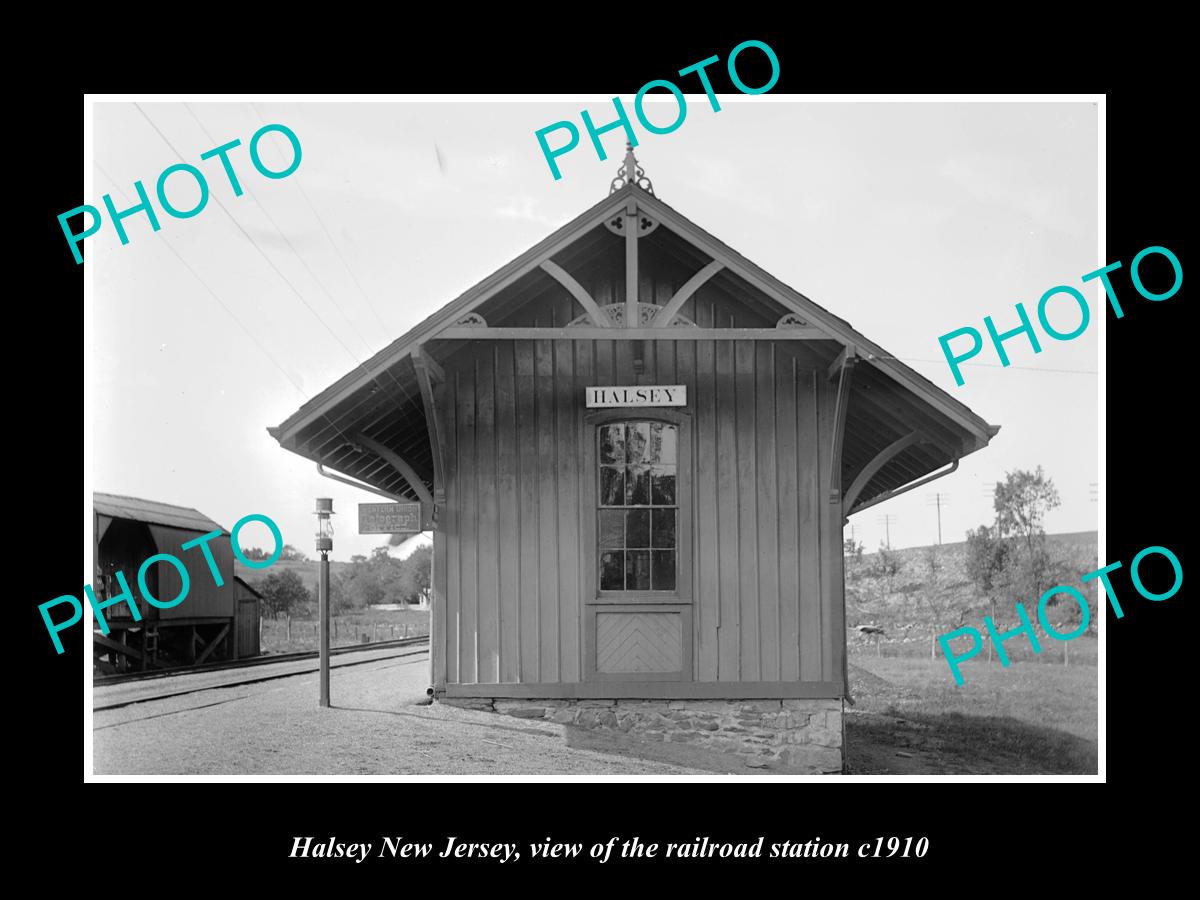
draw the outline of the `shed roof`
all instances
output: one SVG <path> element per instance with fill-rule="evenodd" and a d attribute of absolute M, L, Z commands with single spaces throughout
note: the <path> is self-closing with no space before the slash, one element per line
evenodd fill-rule
<path fill-rule="evenodd" d="M 255 597 L 259 599 L 263 599 L 263 595 L 248 582 L 240 576 L 235 575 L 234 578 L 235 582 L 240 585 Z"/>
<path fill-rule="evenodd" d="M 93 507 L 95 513 L 111 517 L 156 524 L 204 533 L 218 530 L 225 534 L 230 533 L 220 525 L 195 509 L 139 498 L 93 492 Z"/>
<path fill-rule="evenodd" d="M 629 182 L 443 307 L 305 404 L 269 433 L 285 448 L 392 495 L 416 500 L 421 492 L 408 478 L 354 437 L 363 433 L 404 458 L 427 492 L 433 489 L 432 447 L 413 355 L 423 353 L 438 358 L 437 332 L 456 323 L 514 285 L 533 285 L 543 263 L 573 248 L 585 248 L 595 229 L 633 200 L 695 254 L 723 262 L 728 277 L 772 299 L 780 309 L 798 314 L 828 339 L 813 342 L 831 362 L 845 346 L 855 348 L 859 364 L 850 396 L 843 463 L 843 484 L 848 484 L 881 451 L 915 428 L 924 439 L 902 451 L 873 474 L 859 496 L 857 506 L 933 472 L 952 461 L 983 447 L 1000 430 L 839 318 L 765 271 L 637 184 Z M 614 330 L 611 339 L 621 340 L 620 330 Z"/>

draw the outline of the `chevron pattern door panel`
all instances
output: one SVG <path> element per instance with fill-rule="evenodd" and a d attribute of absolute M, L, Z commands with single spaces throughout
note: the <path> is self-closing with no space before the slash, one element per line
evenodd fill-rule
<path fill-rule="evenodd" d="M 596 670 L 600 673 L 665 673 L 680 672 L 683 667 L 683 637 L 682 616 L 676 612 L 601 612 L 596 614 Z"/>

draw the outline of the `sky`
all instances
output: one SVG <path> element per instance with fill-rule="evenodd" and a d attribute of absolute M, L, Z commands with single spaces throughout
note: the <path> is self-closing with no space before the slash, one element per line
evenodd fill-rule
<path fill-rule="evenodd" d="M 335 499 L 334 559 L 344 560 L 386 543 L 386 536 L 357 535 L 357 504 L 381 499 L 320 477 L 312 463 L 281 449 L 266 431 L 359 363 L 606 195 L 625 150 L 620 128 L 603 136 L 608 159 L 601 162 L 587 140 L 558 159 L 563 178 L 554 180 L 533 135 L 538 129 L 589 110 L 597 124 L 611 120 L 611 99 L 585 97 L 517 102 L 99 102 L 94 105 L 92 206 L 108 192 L 118 210 L 135 205 L 137 179 L 152 196 L 160 171 L 183 161 L 207 176 L 211 199 L 194 218 L 174 219 L 160 212 L 157 233 L 141 213 L 124 220 L 130 243 L 122 246 L 109 220 L 84 246 L 92 284 L 90 488 L 197 508 L 226 528 L 249 513 L 264 513 L 279 524 L 285 540 L 313 556 L 315 497 Z M 684 124 L 667 136 L 638 131 L 637 155 L 659 198 L 910 365 L 1001 430 L 986 449 L 965 457 L 956 473 L 852 517 L 846 532 L 875 550 L 889 530 L 895 548 L 937 542 L 936 492 L 940 492 L 942 541 L 963 541 L 967 529 L 992 520 L 991 486 L 1013 470 L 1043 466 L 1063 499 L 1044 524 L 1050 533 L 1097 529 L 1098 320 L 1105 308 L 1098 281 L 1083 285 L 1080 277 L 1108 262 L 1097 255 L 1097 109 L 1093 103 L 815 103 L 770 96 L 720 96 L 721 110 L 690 94 Z M 1041 294 L 1057 285 L 1074 286 L 1088 298 L 1093 320 L 1081 337 L 1062 343 L 1042 335 L 1039 355 L 1022 336 L 1005 344 L 1013 365 L 1003 369 L 990 346 L 963 369 L 965 386 L 956 386 L 937 337 L 991 315 L 1001 331 L 1017 326 L 1017 301 L 1034 317 Z M 294 174 L 275 180 L 262 177 L 249 162 L 248 145 L 257 128 L 272 122 L 288 126 L 300 140 L 303 159 Z M 200 161 L 201 153 L 240 138 L 230 157 L 245 193 L 236 197 L 217 160 Z M 286 140 L 274 133 L 259 144 L 264 165 L 280 171 L 291 159 Z M 187 175 L 173 175 L 166 190 L 175 207 L 190 209 L 200 194 Z M 1072 331 L 1080 313 L 1060 297 L 1048 314 L 1058 331 Z M 266 527 L 250 525 L 241 543 L 271 547 Z M 670 122 L 675 106 L 648 103 L 651 121 Z"/>

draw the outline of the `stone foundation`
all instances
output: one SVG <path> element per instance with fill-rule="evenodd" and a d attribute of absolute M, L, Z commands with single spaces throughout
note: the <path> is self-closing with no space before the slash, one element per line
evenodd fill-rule
<path fill-rule="evenodd" d="M 733 700 L 647 700 L 438 698 L 440 702 L 465 708 L 489 710 L 517 717 L 539 719 L 589 729 L 605 729 L 626 733 L 647 741 L 686 742 L 703 749 L 735 755 L 749 766 L 774 769 L 783 768 L 808 774 L 840 773 L 842 769 L 843 725 L 841 699 Z"/>

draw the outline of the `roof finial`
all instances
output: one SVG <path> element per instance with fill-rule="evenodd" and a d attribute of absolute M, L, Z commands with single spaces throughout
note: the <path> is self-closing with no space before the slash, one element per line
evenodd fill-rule
<path fill-rule="evenodd" d="M 610 186 L 610 194 L 622 189 L 627 184 L 633 184 L 654 195 L 651 181 L 645 175 L 644 170 L 637 161 L 633 151 L 633 145 L 630 141 L 626 144 L 626 154 L 622 165 Z"/>

